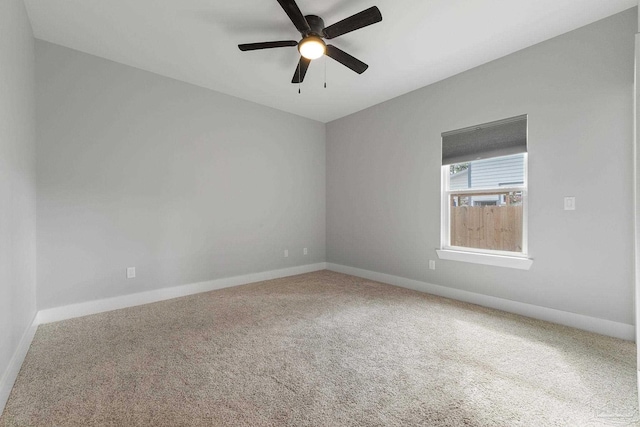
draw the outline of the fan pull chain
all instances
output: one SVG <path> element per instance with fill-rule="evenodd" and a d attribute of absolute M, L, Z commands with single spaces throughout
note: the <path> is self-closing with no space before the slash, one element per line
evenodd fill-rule
<path fill-rule="evenodd" d="M 298 74 L 299 80 L 298 78 L 299 88 L 298 93 L 301 94 L 301 77 L 300 79 L 301 73 L 301 65 L 299 61 L 298 68 Z"/>
<path fill-rule="evenodd" d="M 327 65 L 326 54 L 324 57 L 324 87 L 326 90 L 327 86 Z"/>

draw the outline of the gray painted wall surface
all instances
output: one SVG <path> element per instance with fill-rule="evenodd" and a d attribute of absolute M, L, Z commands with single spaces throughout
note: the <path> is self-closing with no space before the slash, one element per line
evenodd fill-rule
<path fill-rule="evenodd" d="M 35 232 L 35 145 L 34 42 L 29 21 L 22 0 L 0 1 L 0 378 L 4 373 L 22 336 L 32 321 L 36 311 Z"/>
<path fill-rule="evenodd" d="M 37 165 L 38 308 L 41 309 L 213 279 L 325 261 L 325 128 L 323 124 L 44 42 L 36 42 L 38 128 Z M 137 279 L 126 280 L 125 269 L 131 265 L 137 268 Z M 285 248 L 290 250 L 289 258 L 282 257 Z M 309 248 L 309 255 L 302 256 L 303 247 Z"/>
<path fill-rule="evenodd" d="M 633 9 L 331 123 L 327 124 L 327 261 L 585 315 L 633 324 L 633 116 L 634 38 L 637 28 L 637 11 Z M 528 113 L 529 117 L 529 253 L 535 261 L 530 271 L 516 270 L 449 261 L 437 261 L 437 271 L 428 270 L 428 259 L 437 259 L 435 251 L 440 241 L 440 180 L 441 132 Z M 576 196 L 577 211 L 563 211 L 563 196 Z"/>

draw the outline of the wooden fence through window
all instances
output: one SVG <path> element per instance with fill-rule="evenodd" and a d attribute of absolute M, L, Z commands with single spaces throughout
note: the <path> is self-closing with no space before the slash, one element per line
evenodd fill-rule
<path fill-rule="evenodd" d="M 523 210 L 522 205 L 508 205 L 506 206 L 451 206 L 451 245 L 456 246 L 507 251 L 522 252 Z"/>

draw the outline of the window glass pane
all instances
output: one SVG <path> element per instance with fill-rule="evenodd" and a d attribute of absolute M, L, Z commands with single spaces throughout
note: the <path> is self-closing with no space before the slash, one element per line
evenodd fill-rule
<path fill-rule="evenodd" d="M 472 194 L 450 194 L 450 245 L 473 248 L 517 252 L 522 252 L 523 213 L 522 196 L 522 191 L 506 192 L 497 191 L 492 193 Z"/>
<path fill-rule="evenodd" d="M 488 188 L 510 186 L 518 186 L 524 184 L 524 154 L 519 154 L 511 156 L 498 157 L 473 161 L 466 163 L 461 163 L 450 165 L 449 190 L 455 190 L 481 188 Z"/>

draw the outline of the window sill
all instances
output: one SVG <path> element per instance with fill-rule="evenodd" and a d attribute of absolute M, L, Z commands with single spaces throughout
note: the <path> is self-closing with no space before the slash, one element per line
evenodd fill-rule
<path fill-rule="evenodd" d="M 439 259 L 464 262 L 479 264 L 502 267 L 526 270 L 530 269 L 533 263 L 533 260 L 529 258 L 498 255 L 448 250 L 443 249 L 441 250 L 436 250 Z"/>

